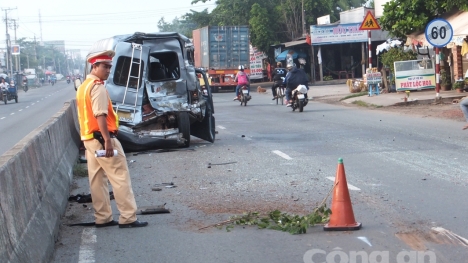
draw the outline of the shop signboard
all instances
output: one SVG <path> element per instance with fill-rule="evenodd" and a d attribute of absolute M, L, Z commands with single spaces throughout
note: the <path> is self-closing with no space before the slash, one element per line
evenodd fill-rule
<path fill-rule="evenodd" d="M 357 42 L 367 42 L 368 38 L 367 31 L 363 30 L 359 30 L 361 23 L 352 23 L 350 24 L 329 25 L 325 26 L 325 25 L 320 26 L 312 25 L 310 29 L 312 45 L 338 44 L 342 43 Z"/>
<path fill-rule="evenodd" d="M 264 53 L 257 50 L 257 48 L 250 46 L 250 79 L 263 79 L 263 60 L 265 57 Z"/>
<path fill-rule="evenodd" d="M 434 64 L 432 60 L 425 59 L 421 60 L 400 61 L 394 62 L 395 70 L 395 81 L 396 91 L 416 90 L 431 89 L 436 88 L 435 69 Z"/>

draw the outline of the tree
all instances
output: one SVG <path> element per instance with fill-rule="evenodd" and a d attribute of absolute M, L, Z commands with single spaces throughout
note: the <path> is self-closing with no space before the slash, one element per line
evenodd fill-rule
<path fill-rule="evenodd" d="M 207 26 L 209 26 L 211 21 L 211 17 L 212 17 L 210 13 L 208 13 L 208 9 L 204 9 L 203 11 L 199 12 L 193 10 L 189 10 L 191 11 L 191 13 L 187 13 L 182 17 L 187 21 L 191 21 L 195 26 L 195 28 L 199 28 Z"/>
<path fill-rule="evenodd" d="M 387 31 L 393 36 L 403 38 L 412 33 L 423 30 L 428 23 L 435 18 L 444 13 L 453 10 L 455 7 L 460 10 L 468 11 L 468 2 L 465 0 L 394 0 L 386 3 L 384 6 L 383 16 L 381 17 L 379 22 L 382 28 Z"/>
<path fill-rule="evenodd" d="M 251 44 L 256 47 L 261 51 L 268 53 L 270 46 L 274 41 L 274 34 L 271 27 L 270 28 L 271 23 L 268 16 L 268 12 L 266 8 L 261 7 L 257 2 L 252 7 L 250 13 L 251 17 L 249 22 L 251 30 L 250 31 L 250 36 Z"/>
<path fill-rule="evenodd" d="M 157 26 L 159 31 L 162 32 L 176 32 L 186 36 L 190 38 L 192 37 L 192 32 L 196 27 L 195 23 L 194 25 L 190 20 L 188 20 L 182 18 L 180 19 L 176 17 L 173 19 L 172 23 L 168 23 L 164 20 L 163 16 L 158 22 Z"/>

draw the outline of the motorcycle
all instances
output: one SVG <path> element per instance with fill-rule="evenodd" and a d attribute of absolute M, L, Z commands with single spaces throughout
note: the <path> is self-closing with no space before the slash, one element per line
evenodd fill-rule
<path fill-rule="evenodd" d="M 70 82 L 70 79 L 67 79 L 67 84 L 71 83 Z"/>
<path fill-rule="evenodd" d="M 53 86 L 55 84 L 55 80 L 51 80 L 51 85 Z"/>
<path fill-rule="evenodd" d="M 247 106 L 247 102 L 251 99 L 251 96 L 249 94 L 248 87 L 245 85 L 241 87 L 241 91 L 239 96 L 239 100 L 241 103 L 240 105 L 242 106 L 244 103 L 244 106 Z"/>
<path fill-rule="evenodd" d="M 24 92 L 26 92 L 28 91 L 28 87 L 27 82 L 23 82 L 23 87 L 22 85 Z"/>
<path fill-rule="evenodd" d="M 304 85 L 299 85 L 296 89 L 292 91 L 292 102 L 291 107 L 294 112 L 297 109 L 299 109 L 299 112 L 303 112 L 303 106 L 304 108 L 307 104 L 308 103 L 307 92 L 308 91 L 306 86 Z"/>
<path fill-rule="evenodd" d="M 7 88 L 0 88 L 0 100 L 7 104 L 7 102 L 14 99 L 17 104 L 18 100 L 17 90 L 15 86 L 10 86 Z"/>

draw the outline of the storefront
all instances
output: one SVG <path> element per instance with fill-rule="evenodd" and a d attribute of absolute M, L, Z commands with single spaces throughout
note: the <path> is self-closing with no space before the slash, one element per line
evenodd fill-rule
<path fill-rule="evenodd" d="M 310 27 L 312 47 L 314 55 L 314 74 L 316 80 L 352 78 L 361 77 L 367 66 L 368 58 L 368 36 L 367 31 L 359 30 L 361 24 L 368 11 L 373 12 L 373 9 L 362 7 L 340 13 L 340 22 L 331 24 L 313 25 Z M 372 30 L 371 36 L 372 46 L 372 65 L 379 67 L 375 51 L 375 47 L 385 41 L 388 37 L 388 33 L 381 30 Z"/>

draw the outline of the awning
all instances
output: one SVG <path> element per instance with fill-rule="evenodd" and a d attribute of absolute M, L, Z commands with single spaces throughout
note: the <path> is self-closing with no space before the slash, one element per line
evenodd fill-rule
<path fill-rule="evenodd" d="M 453 35 L 452 42 L 457 45 L 461 45 L 463 40 L 468 34 L 468 12 L 460 11 L 455 11 L 449 12 L 440 17 L 445 19 L 449 22 L 452 27 L 453 31 Z M 423 31 L 421 32 L 413 33 L 407 36 L 407 40 L 406 45 L 410 45 L 412 44 L 433 47 L 428 42 L 425 36 L 425 32 Z M 451 44 L 447 45 L 448 46 Z"/>
<path fill-rule="evenodd" d="M 302 40 L 300 40 L 288 42 L 282 43 L 286 48 L 292 46 L 300 45 L 302 44 L 306 44 L 306 42 L 307 44 L 306 39 Z"/>

